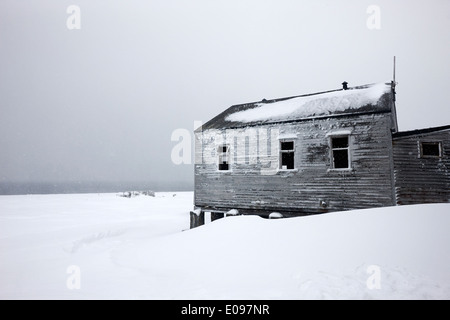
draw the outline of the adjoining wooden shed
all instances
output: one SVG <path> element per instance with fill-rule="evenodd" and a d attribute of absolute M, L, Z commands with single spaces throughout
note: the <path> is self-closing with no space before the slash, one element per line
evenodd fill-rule
<path fill-rule="evenodd" d="M 396 191 L 396 203 L 400 205 L 423 203 L 429 203 L 450 202 L 450 126 L 432 128 L 395 133 L 393 137 L 394 173 Z"/>
<path fill-rule="evenodd" d="M 195 131 L 195 177 L 194 210 L 191 214 L 191 228 L 203 223 L 204 212 L 211 212 L 212 221 L 228 214 L 255 214 L 266 217 L 275 212 L 280 216 L 287 217 L 364 208 L 380 207 L 409 203 L 416 200 L 422 202 L 449 201 L 448 151 L 449 145 L 449 127 L 422 130 L 415 133 L 398 133 L 395 103 L 395 82 L 359 86 L 350 88 L 346 85 L 341 89 L 292 97 L 262 101 L 232 106 Z M 439 175 L 438 181 L 431 177 L 422 181 L 435 185 L 435 191 L 442 188 L 437 196 L 419 186 L 422 198 L 408 197 L 409 188 L 416 190 L 414 186 L 409 186 L 409 173 L 402 161 L 410 161 L 403 155 L 411 138 L 433 133 L 433 137 L 420 146 L 422 153 L 435 152 L 436 144 L 425 144 L 438 142 L 439 150 L 438 164 L 431 165 L 431 159 L 429 165 L 420 167 L 425 171 L 430 170 Z"/>

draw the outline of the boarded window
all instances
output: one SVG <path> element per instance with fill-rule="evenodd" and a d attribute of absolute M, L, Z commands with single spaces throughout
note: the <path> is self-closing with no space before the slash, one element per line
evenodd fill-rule
<path fill-rule="evenodd" d="M 420 147 L 421 145 L 421 157 L 441 157 L 441 143 L 439 142 L 421 142 Z"/>
<path fill-rule="evenodd" d="M 331 138 L 332 154 L 332 167 L 335 169 L 347 169 L 350 167 L 349 154 L 349 136 L 340 136 Z"/>
<path fill-rule="evenodd" d="M 294 156 L 295 152 L 294 147 L 294 141 L 280 141 L 280 169 L 286 169 L 290 170 L 295 168 L 294 163 Z"/>
<path fill-rule="evenodd" d="M 229 162 L 229 154 L 230 150 L 229 146 L 223 145 L 222 145 L 218 147 L 218 167 L 219 171 L 226 171 L 230 169 Z"/>

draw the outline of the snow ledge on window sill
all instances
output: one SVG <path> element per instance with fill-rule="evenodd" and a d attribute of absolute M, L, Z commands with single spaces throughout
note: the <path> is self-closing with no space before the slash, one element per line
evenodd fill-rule
<path fill-rule="evenodd" d="M 293 169 L 277 169 L 277 174 L 278 172 L 282 173 L 287 172 L 285 173 L 295 172 L 293 173 L 299 172 L 299 169 L 297 168 Z"/>
<path fill-rule="evenodd" d="M 341 169 L 327 169 L 327 172 L 351 172 L 355 170 L 352 168 L 343 168 Z"/>

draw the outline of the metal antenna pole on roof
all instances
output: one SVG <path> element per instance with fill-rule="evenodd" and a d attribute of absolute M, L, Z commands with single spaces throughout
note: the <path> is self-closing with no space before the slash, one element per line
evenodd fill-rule
<path fill-rule="evenodd" d="M 396 56 L 394 56 L 393 61 L 393 82 L 395 86 L 396 84 Z"/>
<path fill-rule="evenodd" d="M 396 104 L 395 106 L 396 100 L 396 84 L 397 86 L 396 79 L 396 56 L 394 56 L 393 59 L 393 79 L 391 84 L 391 88 L 393 95 L 393 102 L 392 107 L 393 113 L 392 111 L 393 119 L 393 128 L 394 132 L 398 132 L 398 126 L 396 110 Z"/>
<path fill-rule="evenodd" d="M 397 84 L 396 79 L 396 56 L 394 56 L 393 61 L 393 81 L 392 79 L 391 84 L 392 90 L 394 90 L 394 95 L 395 93 L 395 88 Z M 394 100 L 395 102 L 395 97 Z"/>

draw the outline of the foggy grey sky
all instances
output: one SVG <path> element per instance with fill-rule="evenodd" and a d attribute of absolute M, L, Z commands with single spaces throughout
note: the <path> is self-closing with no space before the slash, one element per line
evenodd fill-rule
<path fill-rule="evenodd" d="M 39 0 L 31 1 L 1 0 L 0 5 L 0 183 L 22 182 L 83 181 L 163 181 L 187 183 L 193 182 L 193 165 L 173 165 L 170 152 L 176 143 L 171 141 L 171 133 L 178 128 L 193 129 L 194 120 L 206 121 L 234 104 L 336 89 L 346 80 L 351 86 L 392 80 L 392 56 L 397 55 L 397 106 L 400 131 L 449 124 L 450 43 L 447 36 L 450 25 L 450 0 L 416 1 L 344 1 L 178 0 L 141 1 L 95 0 Z M 69 30 L 66 26 L 68 5 L 78 5 L 81 10 L 81 30 Z M 368 30 L 366 23 L 370 15 L 366 11 L 370 4 L 381 8 L 381 30 Z"/>

